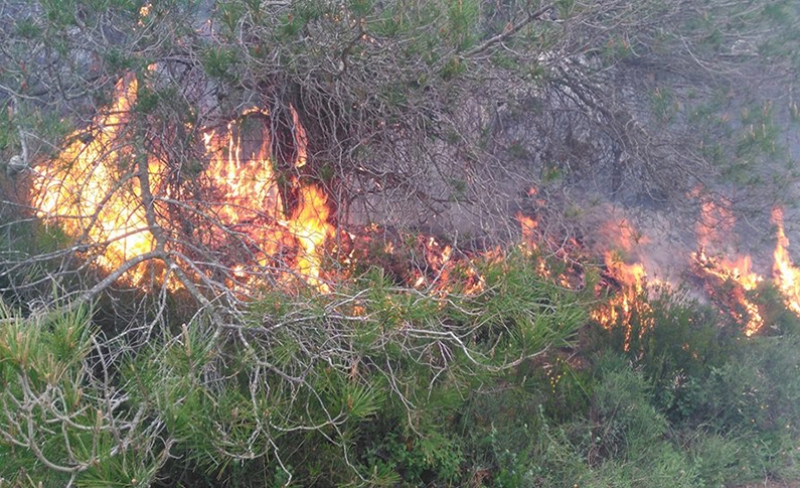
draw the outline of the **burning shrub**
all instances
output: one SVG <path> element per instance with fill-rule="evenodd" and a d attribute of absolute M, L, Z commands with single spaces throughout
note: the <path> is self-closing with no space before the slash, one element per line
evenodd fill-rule
<path fill-rule="evenodd" d="M 692 7 L 654 0 L 597 2 L 576 7 L 570 2 L 229 2 L 118 2 L 103 9 L 65 8 L 58 2 L 4 2 L 1 8 L 0 143 L 6 171 L 1 209 L 0 288 L 32 317 L 2 322 L 3 456 L 20 479 L 26 465 L 63 474 L 44 481 L 147 484 L 162 472 L 194 485 L 205 477 L 308 483 L 419 484 L 431 481 L 516 484 L 576 481 L 608 486 L 618 477 L 688 485 L 697 479 L 671 428 L 708 428 L 768 447 L 746 460 L 776 473 L 795 433 L 794 384 L 783 394 L 773 386 L 783 368 L 795 367 L 791 355 L 746 356 L 738 329 L 760 336 L 794 328 L 779 309 L 769 310 L 750 256 L 710 258 L 701 239 L 694 270 L 727 318 L 667 296 L 648 299 L 645 265 L 607 256 L 598 288 L 572 221 L 597 195 L 616 202 L 699 206 L 725 234 L 730 211 L 703 200 L 723 188 L 738 197 L 724 202 L 761 210 L 775 195 L 792 194 L 795 176 L 782 153 L 772 92 L 789 93 L 797 74 L 790 48 L 796 44 L 795 11 L 781 3 L 764 7 L 717 1 Z M 113 287 L 131 291 L 102 297 L 123 313 L 112 340 L 90 330 L 87 317 L 45 319 L 50 304 L 89 303 Z M 383 271 L 355 252 L 375 221 L 437 230 L 413 235 L 396 256 L 386 240 Z M 465 252 L 439 238 L 439 230 L 481 230 L 470 242 L 510 235 L 513 212 L 526 242 L 514 251 Z M 778 229 L 773 274 L 786 308 L 799 314 L 797 282 L 778 207 L 772 217 Z M 512 390 L 495 412 L 500 428 L 476 411 L 489 395 Z M 583 331 L 600 360 L 573 346 L 589 316 L 609 329 Z M 759 41 L 721 45 L 744 32 L 777 32 L 782 42 Z M 624 249 L 647 239 L 625 222 Z M 727 449 L 710 440 L 695 451 L 714 452 L 727 464 Z M 185 324 L 176 308 L 185 296 L 194 301 Z M 754 371 L 736 379 L 735 361 L 744 358 Z"/>
<path fill-rule="evenodd" d="M 624 321 L 609 329 L 598 330 L 594 338 L 598 343 L 589 346 L 601 350 L 624 351 L 626 357 L 635 367 L 639 368 L 654 388 L 654 394 L 660 408 L 673 420 L 692 416 L 691 406 L 685 402 L 693 379 L 706 375 L 709 368 L 722 365 L 739 344 L 736 339 L 741 337 L 740 325 L 712 308 L 687 298 L 686 291 L 674 291 L 664 288 L 653 292 L 654 296 L 644 293 L 637 296 L 629 307 L 637 313 L 629 314 Z"/>

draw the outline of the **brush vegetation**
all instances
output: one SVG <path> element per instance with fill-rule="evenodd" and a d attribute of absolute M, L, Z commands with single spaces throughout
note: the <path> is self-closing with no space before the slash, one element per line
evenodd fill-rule
<path fill-rule="evenodd" d="M 638 297 L 631 313 L 607 330 L 589 318 L 596 301 L 591 278 L 582 292 L 558 286 L 558 276 L 540 277 L 538 257 L 514 252 L 504 260 L 473 264 L 485 279 L 482 292 L 468 294 L 418 290 L 397 286 L 377 267 L 328 295 L 268 293 L 235 322 L 200 314 L 188 321 L 151 329 L 144 323 L 113 336 L 97 325 L 88 308 L 21 314 L 4 306 L 0 326 L 0 474 L 3 486 L 227 486 L 499 486 L 723 486 L 768 479 L 795 479 L 798 475 L 800 416 L 800 342 L 797 320 L 785 310 L 775 291 L 766 287 L 758 294 L 775 326 L 760 336 L 745 340 L 737 323 L 676 291 L 665 290 Z"/>
<path fill-rule="evenodd" d="M 798 478 L 800 388 L 798 322 L 768 285 L 753 293 L 768 326 L 760 336 L 746 339 L 736 319 L 692 300 L 679 290 L 640 296 L 616 326 L 605 329 L 591 319 L 598 300 L 591 271 L 578 291 L 564 287 L 557 262 L 540 276 L 541 257 L 522 252 L 449 270 L 453 290 L 412 289 L 386 267 L 327 262 L 353 272 L 330 293 L 233 289 L 232 248 L 253 259 L 261 251 L 246 230 L 253 217 L 232 224 L 218 212 L 219 194 L 204 178 L 207 130 L 244 126 L 270 134 L 270 164 L 286 216 L 300 209 L 298 193 L 311 185 L 324 191 L 337 231 L 336 253 L 349 256 L 346 233 L 374 223 L 382 229 L 457 235 L 465 248 L 484 248 L 517 234 L 510 214 L 518 209 L 540 219 L 544 239 L 589 235 L 579 217 L 606 209 L 603 202 L 674 215 L 681 242 L 707 203 L 748 217 L 754 235 L 773 235 L 762 210 L 798 201 L 799 172 L 793 155 L 800 110 L 793 94 L 800 67 L 797 1 L 523 0 L 348 1 L 0 0 L 0 390 L 0 487 L 549 486 L 718 486 Z M 92 167 L 116 169 L 102 195 L 75 194 L 75 201 L 124 201 L 147 214 L 136 230 L 152 237 L 157 252 L 136 255 L 107 273 L 94 265 L 121 236 L 108 234 L 99 209 L 76 234 L 58 228 L 70 205 L 41 221 L 28 196 L 32 178 L 49 174 L 53 192 L 64 188 L 53 175 L 74 163 L 55 156 L 72 144 L 93 142 L 92 116 L 111 104 L 121 79 L 137 81 L 136 101 Z M 140 260 L 179 276 L 181 292 L 151 281 L 145 290 L 116 280 Z M 292 274 L 296 246 L 285 246 L 252 276 L 266 287 L 278 284 L 272 268 Z M 263 204 L 250 195 L 253 215 L 263 215 Z M 470 232 L 455 224 L 469 215 Z"/>

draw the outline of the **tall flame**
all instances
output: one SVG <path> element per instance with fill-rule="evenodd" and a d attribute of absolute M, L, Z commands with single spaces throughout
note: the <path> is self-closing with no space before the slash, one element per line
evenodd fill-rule
<path fill-rule="evenodd" d="M 800 317 L 800 270 L 792 264 L 788 251 L 789 241 L 785 234 L 783 222 L 783 214 L 781 208 L 775 208 L 772 212 L 772 219 L 777 227 L 777 242 L 774 254 L 773 274 L 776 284 L 783 295 L 787 307 Z"/>
<path fill-rule="evenodd" d="M 610 277 L 618 283 L 617 293 L 607 302 L 598 307 L 592 314 L 592 318 L 606 328 L 610 329 L 619 325 L 625 327 L 625 335 L 624 350 L 629 351 L 631 338 L 631 326 L 630 322 L 633 316 L 635 305 L 643 303 L 640 298 L 645 289 L 645 284 L 647 276 L 644 266 L 640 263 L 627 264 L 621 261 L 618 255 L 612 252 L 606 252 L 605 257 L 606 271 Z M 643 327 L 639 330 L 640 336 L 645 332 L 645 328 L 651 326 L 642 322 Z"/>
<path fill-rule="evenodd" d="M 88 129 L 71 134 L 72 141 L 54 161 L 39 170 L 33 177 L 33 203 L 40 218 L 55 219 L 67 234 L 77 237 L 83 236 L 93 243 L 102 247 L 102 253 L 96 256 L 97 263 L 107 270 L 127 260 L 152 251 L 155 243 L 149 228 L 141 196 L 141 186 L 137 180 L 136 156 L 127 142 L 125 133 L 132 102 L 135 98 L 137 87 L 136 79 L 128 75 L 116 84 L 117 95 L 112 105 L 96 116 Z M 158 171 L 149 164 L 150 183 L 158 185 Z M 134 271 L 140 279 L 142 269 Z"/>
<path fill-rule="evenodd" d="M 745 310 L 745 315 L 740 314 L 731 308 L 731 313 L 736 319 L 744 321 L 744 331 L 746 336 L 751 336 L 763 328 L 764 320 L 758 306 L 746 296 L 745 292 L 755 290 L 765 279 L 752 269 L 752 258 L 748 255 L 738 256 L 734 259 L 718 256 L 709 256 L 705 247 L 714 245 L 722 240 L 722 234 L 728 235 L 733 226 L 733 218 L 729 208 L 725 206 L 720 206 L 710 201 L 702 203 L 701 216 L 697 229 L 699 247 L 698 251 L 691 254 L 697 269 L 705 277 L 714 277 L 722 283 L 728 282 L 733 284 L 734 288 L 729 292 L 729 296 L 723 297 L 723 301 L 729 301 Z"/>
<path fill-rule="evenodd" d="M 321 262 L 319 249 L 334 232 L 333 226 L 328 222 L 329 216 L 329 209 L 327 203 L 327 197 L 321 189 L 314 185 L 309 185 L 301 188 L 299 202 L 289 222 L 289 228 L 299 242 L 302 248 L 297 265 L 297 272 L 306 278 L 309 284 L 316 287 L 321 291 L 325 292 L 329 291 L 328 285 L 320 281 Z"/>
<path fill-rule="evenodd" d="M 144 155 L 135 151 L 127 126 L 132 108 L 136 102 L 137 80 L 129 74 L 118 82 L 113 104 L 98 114 L 88 129 L 77 131 L 70 136 L 73 141 L 52 161 L 40 170 L 32 180 L 31 200 L 40 218 L 60 226 L 65 233 L 94 250 L 95 263 L 106 272 L 116 269 L 125 262 L 153 251 L 157 245 L 154 234 L 159 226 L 169 227 L 165 201 L 184 197 L 161 183 L 169 171 L 163 159 L 154 154 Z M 269 134 L 261 134 L 259 147 L 245 155 L 241 125 L 232 121 L 224 131 L 202 129 L 206 164 L 193 179 L 210 189 L 201 202 L 184 202 L 197 215 L 202 214 L 209 224 L 200 236 L 196 228 L 191 235 L 181 236 L 184 241 L 202 241 L 224 253 L 232 235 L 246 244 L 248 255 L 229 259 L 243 259 L 247 262 L 226 262 L 236 278 L 253 277 L 263 269 L 280 268 L 284 282 L 295 275 L 324 292 L 329 290 L 320 273 L 325 241 L 333 234 L 330 207 L 325 193 L 319 185 L 302 182 L 296 175 L 290 178 L 290 190 L 297 198 L 287 213 L 269 155 Z M 292 107 L 297 157 L 294 166 L 299 169 L 307 164 L 306 146 L 307 136 L 296 112 Z M 130 284 L 140 284 L 147 267 L 141 264 L 130 270 L 123 278 Z M 150 215 L 146 212 L 143 191 L 145 185 L 155 195 L 154 210 Z M 254 108 L 243 111 L 242 116 L 269 117 L 265 110 Z M 142 177 L 140 168 L 141 158 L 146 158 L 147 178 Z M 169 253 L 174 242 L 169 240 L 165 245 Z"/>

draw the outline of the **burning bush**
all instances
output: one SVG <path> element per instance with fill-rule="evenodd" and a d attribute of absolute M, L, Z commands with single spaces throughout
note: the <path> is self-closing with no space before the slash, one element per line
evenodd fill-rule
<path fill-rule="evenodd" d="M 160 475 L 188 485 L 225 479 L 225 483 L 377 484 L 566 485 L 617 485 L 622 478 L 687 485 L 748 479 L 758 466 L 773 476 L 794 461 L 796 356 L 766 336 L 796 331 L 798 287 L 781 209 L 796 193 L 788 122 L 798 115 L 791 88 L 796 79 L 797 12 L 791 3 L 608 1 L 593 4 L 459 1 L 401 2 L 182 2 L 157 2 L 0 2 L 0 151 L 6 163 L 0 220 L 0 292 L 20 310 L 0 318 L 0 453 L 2 476 L 54 485 L 156 484 Z M 658 282 L 646 247 L 652 236 L 635 230 L 628 213 L 645 209 L 734 234 L 733 215 L 758 216 L 753 227 L 766 233 L 762 209 L 772 209 L 777 235 L 770 281 L 763 260 L 698 232 L 696 254 L 669 252 L 712 308 L 684 301 Z M 749 452 L 734 473 L 729 447 L 738 440 L 767 447 Z M 115 312 L 104 336 L 83 311 L 95 301 L 99 317 Z M 586 229 L 586 208 L 603 214 L 603 226 Z M 609 216 L 614 203 L 626 207 L 622 220 Z M 752 368 L 737 378 L 738 361 Z M 605 223 L 620 234 L 607 240 Z"/>

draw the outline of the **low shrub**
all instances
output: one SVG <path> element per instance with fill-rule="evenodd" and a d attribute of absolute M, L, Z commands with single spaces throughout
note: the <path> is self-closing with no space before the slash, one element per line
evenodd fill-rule
<path fill-rule="evenodd" d="M 26 315 L 3 308 L 0 320 L 0 477 L 16 486 L 194 486 L 198 487 L 329 486 L 631 486 L 723 486 L 767 478 L 790 479 L 799 476 L 797 458 L 800 429 L 800 343 L 789 322 L 762 336 L 745 339 L 734 324 L 682 294 L 663 291 L 653 297 L 640 296 L 627 320 L 608 331 L 587 321 L 593 296 L 571 291 L 537 275 L 534 258 L 520 254 L 500 263 L 484 263 L 485 290 L 469 295 L 400 288 L 376 269 L 335 293 L 292 296 L 272 291 L 237 320 L 221 324 L 219 316 L 199 315 L 183 326 L 153 331 L 145 344 L 134 333 L 110 338 L 94 325 L 86 308 Z M 781 302 L 769 304 L 772 316 L 780 316 Z"/>

